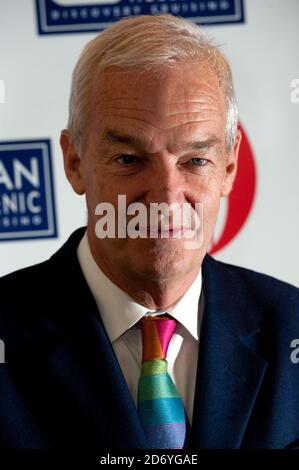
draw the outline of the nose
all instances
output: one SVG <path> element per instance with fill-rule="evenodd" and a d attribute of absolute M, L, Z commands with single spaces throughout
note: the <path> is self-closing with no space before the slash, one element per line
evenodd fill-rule
<path fill-rule="evenodd" d="M 152 168 L 145 186 L 144 199 L 145 204 L 154 203 L 166 203 L 169 205 L 176 203 L 181 205 L 185 200 L 185 190 L 186 192 L 185 182 L 182 173 L 177 165 L 173 162 L 168 161 L 168 163 L 162 160 Z"/>

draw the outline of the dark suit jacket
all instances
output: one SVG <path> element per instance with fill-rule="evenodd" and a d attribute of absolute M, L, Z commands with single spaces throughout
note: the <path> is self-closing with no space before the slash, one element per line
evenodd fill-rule
<path fill-rule="evenodd" d="M 5 343 L 5 363 L 0 365 L 0 448 L 107 448 L 149 448 L 128 388 L 77 259 L 76 249 L 85 229 L 79 229 L 50 260 L 3 277 L 0 281 L 0 337 Z M 291 361 L 291 341 L 299 336 L 299 289 L 270 277 L 248 270 L 219 262 L 207 255 L 202 266 L 205 307 L 200 342 L 192 432 L 192 448 L 281 448 L 299 446 L 299 365 Z"/>

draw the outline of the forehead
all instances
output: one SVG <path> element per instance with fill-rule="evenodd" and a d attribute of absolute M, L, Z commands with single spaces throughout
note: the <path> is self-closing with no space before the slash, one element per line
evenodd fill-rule
<path fill-rule="evenodd" d="M 102 131 L 109 126 L 120 126 L 122 130 L 134 130 L 150 137 L 158 132 L 175 131 L 177 137 L 188 129 L 214 127 L 214 131 L 221 132 L 225 125 L 226 115 L 225 100 L 223 91 L 214 72 L 194 63 L 188 63 L 154 72 L 142 72 L 134 70 L 122 70 L 117 67 L 112 67 L 95 75 L 90 94 L 91 117 L 90 124 L 98 132 Z"/>

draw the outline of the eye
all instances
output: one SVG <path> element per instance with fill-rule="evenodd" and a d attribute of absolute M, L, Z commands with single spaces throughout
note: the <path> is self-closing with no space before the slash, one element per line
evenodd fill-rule
<path fill-rule="evenodd" d="M 192 163 L 197 166 L 206 166 L 208 162 L 208 160 L 207 159 L 194 157 L 194 158 L 191 159 Z"/>
<path fill-rule="evenodd" d="M 122 154 L 115 160 L 124 165 L 128 165 L 132 163 L 136 163 L 137 159 L 135 156 L 127 154 Z"/>

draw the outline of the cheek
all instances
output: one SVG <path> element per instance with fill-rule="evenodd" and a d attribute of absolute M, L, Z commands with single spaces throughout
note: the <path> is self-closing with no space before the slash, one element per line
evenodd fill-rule
<path fill-rule="evenodd" d="M 222 177 L 218 174 L 214 174 L 206 177 L 202 184 L 201 189 L 202 187 L 200 198 L 203 205 L 203 211 L 204 223 L 206 227 L 210 229 L 214 227 L 217 217 L 220 205 L 221 197 Z"/>
<path fill-rule="evenodd" d="M 197 190 L 198 197 L 203 203 L 205 202 L 211 204 L 215 201 L 215 202 L 219 200 L 221 196 L 222 182 L 222 173 L 219 171 L 214 171 L 206 175 L 203 175 L 198 184 L 198 192 Z"/>
<path fill-rule="evenodd" d="M 103 173 L 99 167 L 93 167 L 95 168 L 88 169 L 86 173 L 86 194 L 87 200 L 91 201 L 95 204 L 102 202 L 114 202 L 110 199 L 113 198 L 113 188 L 111 184 L 107 183 L 107 179 L 104 177 Z"/>

